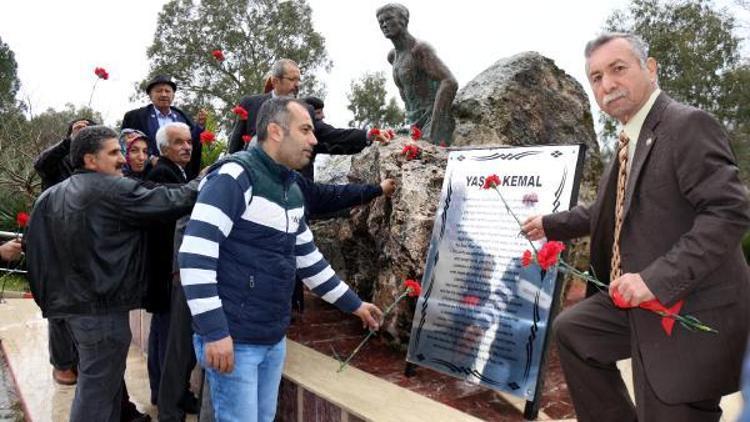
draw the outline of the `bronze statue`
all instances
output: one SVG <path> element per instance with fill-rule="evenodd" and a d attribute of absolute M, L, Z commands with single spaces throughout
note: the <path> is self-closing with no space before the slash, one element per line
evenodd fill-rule
<path fill-rule="evenodd" d="M 455 124 L 451 112 L 452 102 L 457 92 L 457 82 L 448 68 L 437 56 L 431 46 L 424 42 L 416 39 L 408 32 L 409 12 L 405 6 L 397 3 L 389 3 L 378 9 L 376 15 L 383 34 L 393 42 L 394 48 L 388 55 L 388 61 L 393 65 L 393 77 L 406 107 L 406 114 L 409 124 L 418 126 L 422 131 L 423 136 L 435 144 L 451 144 Z"/>

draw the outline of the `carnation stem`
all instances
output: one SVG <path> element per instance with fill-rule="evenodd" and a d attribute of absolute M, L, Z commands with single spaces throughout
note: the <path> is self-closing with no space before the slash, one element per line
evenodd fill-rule
<path fill-rule="evenodd" d="M 339 374 L 349 363 L 365 344 L 376 332 L 370 329 L 367 335 L 358 345 L 345 361 L 341 362 L 339 369 L 337 371 Z M 393 309 L 399 302 L 409 295 L 410 289 L 407 288 L 404 292 L 399 295 L 393 303 L 387 307 L 383 313 L 380 323 L 382 324 Z"/>
<path fill-rule="evenodd" d="M 707 332 L 718 333 L 718 331 L 704 324 L 696 318 L 690 315 L 685 316 L 662 311 L 651 311 L 661 316 L 674 319 L 687 329 Z M 608 291 L 609 287 L 587 272 L 583 272 L 572 266 L 559 257 L 558 261 L 561 271 L 572 275 L 594 285 L 598 289 L 603 292 Z M 493 182 L 492 186 L 499 196 L 509 214 L 514 218 L 518 225 L 522 228 L 522 224 L 520 220 L 511 208 L 498 188 Z M 532 241 L 526 237 L 534 252 L 534 256 L 538 257 L 538 251 Z"/>
<path fill-rule="evenodd" d="M 500 197 L 506 209 L 510 215 L 514 218 L 518 225 L 521 230 L 523 226 L 520 220 L 510 207 L 509 205 L 500 191 L 497 186 L 493 184 L 493 187 Z M 539 253 L 533 242 L 524 234 L 524 238 L 528 241 L 533 251 L 535 256 Z"/>
<path fill-rule="evenodd" d="M 661 311 L 655 311 L 653 312 L 663 317 L 671 318 L 679 322 L 681 325 L 690 330 L 695 331 L 718 333 L 718 331 L 703 323 L 695 317 L 689 315 L 685 316 L 673 313 Z M 559 263 L 562 271 L 570 274 L 596 286 L 601 291 L 608 290 L 608 286 L 589 274 L 581 271 L 572 266 L 560 258 Z"/>
<path fill-rule="evenodd" d="M 97 76 L 97 79 L 96 79 L 92 89 L 88 103 L 88 107 L 89 109 L 91 108 L 91 104 L 94 92 L 98 82 L 99 78 Z"/>

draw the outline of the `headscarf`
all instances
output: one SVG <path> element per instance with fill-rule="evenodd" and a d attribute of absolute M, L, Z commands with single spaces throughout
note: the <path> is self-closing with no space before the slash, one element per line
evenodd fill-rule
<path fill-rule="evenodd" d="M 147 144 L 148 137 L 144 133 L 139 130 L 128 128 L 126 128 L 121 130 L 119 137 L 119 142 L 122 152 L 126 159 L 125 169 L 123 169 L 126 174 L 133 174 L 134 172 L 130 166 L 129 153 L 132 147 L 133 143 L 137 140 L 144 140 Z M 129 135 L 133 134 L 137 135 L 128 140 Z M 147 159 L 146 164 L 147 169 L 149 162 Z"/>

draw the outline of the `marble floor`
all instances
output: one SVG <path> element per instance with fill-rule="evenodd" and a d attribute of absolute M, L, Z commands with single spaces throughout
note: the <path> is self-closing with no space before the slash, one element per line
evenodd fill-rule
<path fill-rule="evenodd" d="M 55 421 L 67 421 L 70 405 L 75 388 L 57 385 L 53 380 L 48 359 L 46 322 L 31 299 L 8 299 L 0 305 L 0 343 L 18 389 L 18 394 L 28 419 L 36 422 Z M 496 421 L 522 421 L 523 402 L 513 397 L 468 384 L 423 368 L 418 368 L 414 377 L 404 377 L 404 354 L 394 351 L 377 339 L 366 346 L 352 363 L 356 367 L 400 386 L 416 392 L 481 419 Z M 348 354 L 362 338 L 362 332 L 357 319 L 344 316 L 338 311 L 309 296 L 304 318 L 298 319 L 290 331 L 289 338 L 330 356 L 333 347 L 341 354 Z M 575 416 L 554 350 L 552 349 L 541 404 L 540 420 L 574 420 Z M 156 409 L 148 402 L 149 392 L 145 360 L 141 350 L 132 346 L 127 363 L 126 380 L 132 399 L 140 409 L 156 417 Z M 724 398 L 722 405 L 725 412 L 722 421 L 734 421 L 742 405 L 740 396 L 736 394 Z M 575 288 L 570 291 L 568 304 L 574 303 L 583 293 Z M 630 379 L 629 361 L 622 361 L 620 366 L 626 380 Z"/>
<path fill-rule="evenodd" d="M 47 339 L 47 325 L 38 308 L 31 299 L 6 299 L 0 306 L 0 341 L 11 373 L 15 381 L 22 406 L 26 415 L 26 420 L 37 422 L 62 422 L 68 420 L 70 406 L 75 390 L 75 386 L 64 386 L 56 384 L 52 377 L 52 369 L 49 363 Z M 138 348 L 131 347 L 128 358 L 125 377 L 131 399 L 142 412 L 147 412 L 156 420 L 156 408 L 149 403 L 150 391 L 144 356 Z M 188 420 L 196 421 L 194 417 Z"/>

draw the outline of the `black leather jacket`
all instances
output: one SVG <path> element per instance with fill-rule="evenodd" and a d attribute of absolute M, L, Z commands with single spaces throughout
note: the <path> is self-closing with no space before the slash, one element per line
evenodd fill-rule
<path fill-rule="evenodd" d="M 73 172 L 72 164 L 69 157 L 71 139 L 67 137 L 46 149 L 36 157 L 33 163 L 35 169 L 41 177 L 42 187 L 43 191 L 69 177 Z"/>
<path fill-rule="evenodd" d="M 180 187 L 163 186 L 147 188 L 135 180 L 88 171 L 76 171 L 71 177 L 44 192 L 35 203 L 25 238 L 30 285 L 35 300 L 46 318 L 79 314 L 99 314 L 141 308 L 146 287 L 145 279 L 146 226 L 161 218 L 176 218 L 189 212 L 197 196 L 197 180 Z"/>

